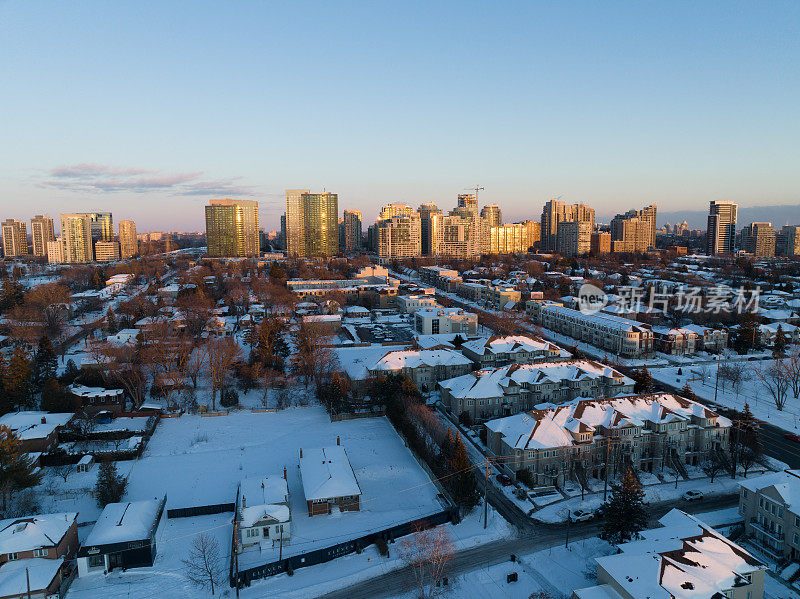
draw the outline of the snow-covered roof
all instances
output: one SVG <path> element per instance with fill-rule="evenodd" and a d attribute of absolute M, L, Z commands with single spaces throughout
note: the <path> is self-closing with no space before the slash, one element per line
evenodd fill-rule
<path fill-rule="evenodd" d="M 166 497 L 133 502 L 113 503 L 106 505 L 88 536 L 82 545 L 86 547 L 106 545 L 117 543 L 137 541 L 149 539 L 163 511 Z"/>
<path fill-rule="evenodd" d="M 239 490 L 240 503 L 245 506 L 251 506 L 267 504 L 275 504 L 287 502 L 288 492 L 287 482 L 282 476 L 274 475 L 263 477 L 254 477 L 243 479 L 240 483 L 240 492 Z"/>
<path fill-rule="evenodd" d="M 14 560 L 6 562 L 0 566 L 0 597 L 25 597 L 28 591 L 37 594 L 48 587 L 56 577 L 63 564 L 63 559 L 31 558 L 30 559 Z"/>
<path fill-rule="evenodd" d="M 636 331 L 648 329 L 648 327 L 636 321 L 604 313 L 584 314 L 579 311 L 555 304 L 547 304 L 542 307 L 542 311 L 552 312 L 579 319 L 584 322 L 592 322 L 602 326 L 611 327 L 620 331 Z"/>
<path fill-rule="evenodd" d="M 344 447 L 338 445 L 320 448 L 304 449 L 300 458 L 300 472 L 306 500 L 319 500 L 336 498 L 346 496 L 360 496 L 361 491 Z"/>
<path fill-rule="evenodd" d="M 495 335 L 490 337 L 484 337 L 469 341 L 463 344 L 462 348 L 469 350 L 478 355 L 495 354 L 506 354 L 520 352 L 557 351 L 562 357 L 569 357 L 572 355 L 554 344 L 537 337 L 526 335 Z"/>
<path fill-rule="evenodd" d="M 79 397 L 92 398 L 107 398 L 105 397 L 115 398 L 124 394 L 123 389 L 107 389 L 99 387 L 89 387 L 77 384 L 72 384 L 68 389 L 71 394 Z"/>
<path fill-rule="evenodd" d="M 406 350 L 392 351 L 385 354 L 372 366 L 371 370 L 395 371 L 405 368 L 416 368 L 426 366 L 430 367 L 441 366 L 455 366 L 460 365 L 467 366 L 473 363 L 458 351 L 444 348 L 439 349 L 419 350 Z"/>
<path fill-rule="evenodd" d="M 272 520 L 279 523 L 289 522 L 290 517 L 290 512 L 289 507 L 285 504 L 263 504 L 246 507 L 241 510 L 240 522 L 240 526 L 244 528 L 248 528 L 263 520 Z"/>
<path fill-rule="evenodd" d="M 30 551 L 41 548 L 57 546 L 60 541 L 77 518 L 77 513 L 57 513 L 50 514 L 0 520 L 0 554 L 15 552 Z"/>
<path fill-rule="evenodd" d="M 800 471 L 796 470 L 787 471 L 765 474 L 761 476 L 740 481 L 740 487 L 747 489 L 755 493 L 760 492 L 768 488 L 772 488 L 784 502 L 788 506 L 795 510 L 800 509 Z"/>
<path fill-rule="evenodd" d="M 59 427 L 66 425 L 73 418 L 73 413 L 51 413 L 40 411 L 24 411 L 8 413 L 0 417 L 0 425 L 5 425 L 15 432 L 19 439 L 25 440 L 45 438 L 51 434 Z"/>
<path fill-rule="evenodd" d="M 516 449 L 525 450 L 572 446 L 575 442 L 571 433 L 593 433 L 599 426 L 609 429 L 630 426 L 644 426 L 647 422 L 658 424 L 690 420 L 692 416 L 699 418 L 717 418 L 718 427 L 729 427 L 731 423 L 726 417 L 719 416 L 704 406 L 670 393 L 624 396 L 607 399 L 576 399 L 566 404 L 551 409 L 531 411 L 489 421 L 485 426 L 490 430 L 503 436 L 507 444 Z"/>
<path fill-rule="evenodd" d="M 338 347 L 333 350 L 338 362 L 339 368 L 346 373 L 351 380 L 361 380 L 366 379 L 369 375 L 369 369 L 391 349 L 377 343 L 376 345 L 353 347 Z M 399 349 L 404 349 L 409 346 L 406 344 L 395 346 Z"/>
<path fill-rule="evenodd" d="M 449 391 L 456 398 L 474 398 L 479 399 L 502 396 L 505 389 L 512 385 L 555 383 L 566 381 L 576 381 L 585 379 L 612 378 L 625 384 L 634 384 L 632 380 L 611 367 L 589 360 L 571 360 L 567 361 L 512 365 L 478 371 L 441 382 L 441 386 Z"/>

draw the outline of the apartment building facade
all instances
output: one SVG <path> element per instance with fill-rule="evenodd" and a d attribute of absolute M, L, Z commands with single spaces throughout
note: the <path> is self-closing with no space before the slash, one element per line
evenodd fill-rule
<path fill-rule="evenodd" d="M 776 235 L 772 223 L 766 222 L 754 222 L 746 226 L 742 231 L 741 235 L 742 247 L 744 251 L 756 257 L 774 257 L 776 248 Z"/>
<path fill-rule="evenodd" d="M 382 261 L 397 259 L 416 257 L 422 254 L 421 221 L 419 213 L 409 205 L 403 204 L 391 204 L 384 207 L 379 215 L 377 223 L 378 233 L 378 253 Z"/>
<path fill-rule="evenodd" d="M 797 499 L 800 495 L 800 478 L 797 471 L 787 471 L 772 473 L 749 479 L 743 479 L 739 484 L 739 512 L 744 518 L 746 536 L 773 559 L 780 561 L 786 558 L 797 560 L 800 556 L 800 504 Z"/>
<path fill-rule="evenodd" d="M 7 219 L 2 223 L 3 251 L 4 257 L 18 257 L 27 256 L 28 252 L 27 230 L 25 221 L 13 219 Z"/>
<path fill-rule="evenodd" d="M 478 329 L 478 314 L 465 311 L 459 308 L 447 308 L 439 306 L 431 308 L 422 308 L 416 311 L 414 315 L 415 331 L 422 335 L 428 335 L 458 333 L 468 336 L 474 336 Z"/>
<path fill-rule="evenodd" d="M 31 221 L 31 227 L 33 246 L 33 255 L 39 257 L 47 257 L 47 243 L 55 241 L 54 224 L 53 219 L 47 216 L 41 215 L 36 215 Z"/>

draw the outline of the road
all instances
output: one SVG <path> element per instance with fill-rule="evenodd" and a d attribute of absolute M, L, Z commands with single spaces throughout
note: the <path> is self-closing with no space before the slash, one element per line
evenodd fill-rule
<path fill-rule="evenodd" d="M 552 525 L 540 525 L 529 527 L 530 531 L 516 538 L 496 541 L 472 548 L 457 552 L 448 570 L 448 576 L 452 578 L 469 571 L 509 561 L 511 555 L 522 555 L 556 546 L 565 542 L 566 530 L 564 524 Z M 411 590 L 414 585 L 410 568 L 404 567 L 322 596 L 323 599 L 377 599 L 398 596 Z M 735 495 L 721 498 L 713 498 L 689 504 L 675 501 L 651 506 L 651 524 L 655 526 L 658 518 L 675 506 L 691 513 L 697 513 L 731 507 L 737 504 L 739 498 Z M 570 540 L 574 541 L 597 536 L 601 526 L 601 522 L 572 523 L 570 530 Z M 398 551 L 396 544 L 390 547 L 390 551 Z"/>

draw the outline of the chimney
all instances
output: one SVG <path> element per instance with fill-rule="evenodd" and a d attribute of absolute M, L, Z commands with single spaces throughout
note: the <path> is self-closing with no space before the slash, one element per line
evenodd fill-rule
<path fill-rule="evenodd" d="M 283 472 L 283 476 L 286 481 L 287 479 L 287 471 L 285 466 L 284 465 Z"/>
<path fill-rule="evenodd" d="M 244 496 L 242 496 L 242 507 L 244 508 L 248 507 L 246 505 L 246 497 Z"/>
<path fill-rule="evenodd" d="M 303 451 L 301 447 L 300 450 L 300 458 L 303 458 Z"/>
<path fill-rule="evenodd" d="M 340 444 L 340 437 L 341 436 L 337 435 L 337 446 L 341 445 Z"/>
<path fill-rule="evenodd" d="M 42 416 L 41 420 L 41 424 L 46 424 L 46 417 L 44 416 Z"/>

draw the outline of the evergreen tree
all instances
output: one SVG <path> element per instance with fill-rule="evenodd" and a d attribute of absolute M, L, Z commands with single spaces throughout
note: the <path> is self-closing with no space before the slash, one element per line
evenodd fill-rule
<path fill-rule="evenodd" d="M 23 285 L 15 278 L 9 278 L 4 280 L 2 287 L 0 290 L 0 312 L 4 312 L 11 309 L 15 306 L 23 303 L 24 289 Z"/>
<path fill-rule="evenodd" d="M 777 328 L 776 335 L 774 343 L 774 354 L 778 356 L 782 356 L 785 352 L 787 342 L 781 325 L 779 324 Z"/>
<path fill-rule="evenodd" d="M 33 383 L 39 389 L 45 380 L 56 378 L 57 368 L 57 358 L 51 342 L 47 335 L 43 335 L 39 341 L 35 357 L 34 364 Z"/>
<path fill-rule="evenodd" d="M 95 495 L 98 505 L 102 508 L 111 503 L 116 503 L 120 501 L 124 494 L 126 483 L 125 478 L 119 475 L 114 462 L 102 462 L 99 467 L 97 479 L 95 487 Z"/>
<path fill-rule="evenodd" d="M 745 468 L 745 477 L 750 466 L 762 456 L 763 452 L 759 421 L 755 418 L 746 402 L 743 410 L 735 421 L 731 431 L 730 452 L 731 450 L 734 465 L 740 465 Z"/>
<path fill-rule="evenodd" d="M 21 408 L 30 406 L 32 398 L 32 364 L 21 348 L 16 348 L 7 366 L 4 378 L 5 382 L 4 389 L 10 403 L 14 408 Z"/>
<path fill-rule="evenodd" d="M 652 393 L 654 386 L 652 377 L 645 364 L 641 369 L 631 376 L 635 380 L 634 390 L 635 393 Z"/>
<path fill-rule="evenodd" d="M 119 329 L 114 311 L 109 308 L 106 315 L 106 327 L 109 335 L 115 335 L 119 330 Z"/>
<path fill-rule="evenodd" d="M 15 491 L 33 487 L 39 483 L 41 476 L 36 470 L 36 466 L 30 459 L 27 453 L 23 452 L 21 442 L 15 433 L 8 427 L 0 424 L 0 495 L 2 495 L 2 512 L 5 513 L 9 499 Z"/>
<path fill-rule="evenodd" d="M 9 398 L 5 392 L 7 364 L 4 356 L 0 351 L 0 414 L 4 414 L 12 410 L 13 407 L 10 403 Z"/>
<path fill-rule="evenodd" d="M 688 381 L 687 381 L 682 389 L 681 394 L 684 397 L 693 401 L 696 400 L 696 396 L 691 387 Z"/>
<path fill-rule="evenodd" d="M 600 537 L 613 543 L 622 543 L 637 537 L 639 532 L 647 527 L 648 515 L 644 505 L 644 491 L 630 468 L 626 473 L 621 482 L 613 484 L 612 494 L 607 503 L 603 505 L 604 522 Z"/>
<path fill-rule="evenodd" d="M 75 402 L 65 391 L 55 378 L 49 378 L 44 381 L 42 387 L 41 408 L 46 411 L 53 412 L 73 412 L 76 408 Z"/>
<path fill-rule="evenodd" d="M 479 492 L 476 478 L 472 463 L 469 459 L 465 445 L 459 434 L 458 434 L 452 444 L 452 456 L 449 461 L 453 476 L 451 477 L 450 486 L 455 501 L 463 508 L 469 509 L 477 505 L 479 498 Z"/>

